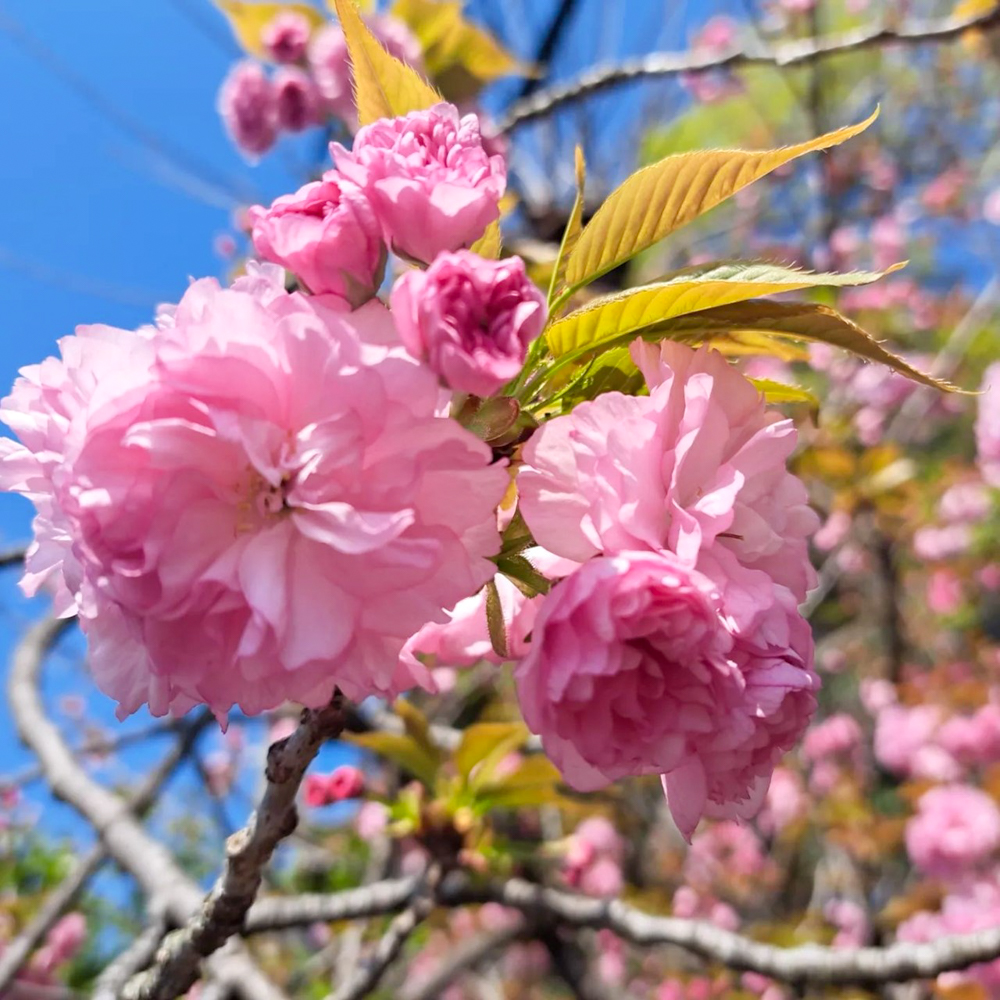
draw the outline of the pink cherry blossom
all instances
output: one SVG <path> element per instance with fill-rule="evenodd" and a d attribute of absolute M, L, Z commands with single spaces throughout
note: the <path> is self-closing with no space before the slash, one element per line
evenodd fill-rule
<path fill-rule="evenodd" d="M 991 930 L 1000 925 L 1000 881 L 995 872 L 988 877 L 962 884 L 944 898 L 940 912 L 922 911 L 904 921 L 897 930 L 897 940 L 922 942 L 935 941 L 944 936 Z M 960 972 L 950 972 L 938 976 L 937 982 L 943 989 L 967 983 L 979 983 L 988 990 L 990 996 L 995 996 L 1000 989 L 1000 960 L 987 963 L 980 963 Z"/>
<path fill-rule="evenodd" d="M 977 400 L 978 410 L 976 422 L 976 437 L 979 468 L 987 483 L 995 487 L 1000 487 L 1000 362 L 995 362 L 986 369 L 980 389 L 981 393 Z"/>
<path fill-rule="evenodd" d="M 479 396 L 490 396 L 521 371 L 529 343 L 540 334 L 546 318 L 545 297 L 526 275 L 524 263 L 518 256 L 492 261 L 467 251 L 440 254 L 426 271 L 412 270 L 403 275 L 392 289 L 391 304 L 402 342 L 412 356 L 426 362 L 446 386 L 454 390 Z"/>
<path fill-rule="evenodd" d="M 281 196 L 267 209 L 257 205 L 249 210 L 254 248 L 264 259 L 281 265 L 294 273 L 311 293 L 338 295 L 353 305 L 359 305 L 373 296 L 380 284 L 385 261 L 385 250 L 379 226 L 369 202 L 356 187 L 330 171 L 320 180 L 306 185 L 293 194 Z"/>
<path fill-rule="evenodd" d="M 808 801 L 801 779 L 797 773 L 786 767 L 775 767 L 767 792 L 764 805 L 757 819 L 757 825 L 762 832 L 768 835 L 777 835 L 807 813 Z"/>
<path fill-rule="evenodd" d="M 383 228 L 384 238 L 394 251 L 429 264 L 439 253 L 469 247 L 499 215 L 499 202 L 506 186 L 506 167 L 501 156 L 489 156 L 484 149 L 476 114 L 460 115 L 454 106 L 442 103 L 394 120 L 379 120 L 359 130 L 350 152 L 336 143 L 330 148 L 339 171 L 365 191 Z"/>
<path fill-rule="evenodd" d="M 90 664 L 99 687 L 118 700 L 122 716 L 147 703 L 156 716 L 205 703 L 222 716 L 236 703 L 253 715 L 291 699 L 311 706 L 325 703 L 338 684 L 349 698 L 400 691 L 430 678 L 397 662 L 403 642 L 423 624 L 481 586 L 494 570 L 487 558 L 500 547 L 494 512 L 509 479 L 482 441 L 438 413 L 439 391 L 433 376 L 384 342 L 394 335 L 389 313 L 376 301 L 351 314 L 298 294 L 286 294 L 272 273 L 260 268 L 227 291 L 212 280 L 196 282 L 158 327 L 131 332 L 86 326 L 60 343 L 61 357 L 26 370 L 3 406 L 3 418 L 22 440 L 0 444 L 0 485 L 36 499 L 40 518 L 24 584 L 28 593 L 51 584 L 65 613 L 76 609 L 90 645 Z"/>
<path fill-rule="evenodd" d="M 304 57 L 311 32 L 310 21 L 302 14 L 294 10 L 283 10 L 264 26 L 261 33 L 261 42 L 270 57 L 277 63 L 295 63 Z"/>
<path fill-rule="evenodd" d="M 670 550 L 689 563 L 711 565 L 710 574 L 722 585 L 728 611 L 741 626 L 748 625 L 759 608 L 770 606 L 772 583 L 785 587 L 800 602 L 816 579 L 808 556 L 807 539 L 819 524 L 801 481 L 787 470 L 786 461 L 797 440 L 792 422 L 767 409 L 759 392 L 716 351 L 669 342 L 658 345 L 636 342 L 631 350 L 651 389 L 648 396 L 631 397 L 612 391 L 544 424 L 523 449 L 524 464 L 519 473 L 520 508 L 538 543 L 555 554 L 582 561 L 601 551 L 613 552 L 628 549 Z"/>
<path fill-rule="evenodd" d="M 811 635 L 792 605 L 777 596 L 752 637 L 732 633 L 721 613 L 721 593 L 713 581 L 672 555 L 637 552 L 593 559 L 565 579 L 546 597 L 533 627 L 530 651 L 515 672 L 525 722 L 542 737 L 547 752 L 572 786 L 588 791 L 630 774 L 661 774 L 671 810 L 682 833 L 689 837 L 702 814 L 737 816 L 753 814 L 760 805 L 774 764 L 801 734 L 815 706 Z"/>
<path fill-rule="evenodd" d="M 939 500 L 938 511 L 939 515 L 945 522 L 974 524 L 984 520 L 992 511 L 992 499 L 990 489 L 980 482 L 973 481 L 956 483 L 948 488 Z"/>
<path fill-rule="evenodd" d="M 1000 706 L 995 699 L 979 708 L 970 716 L 954 716 L 942 725 L 937 735 L 937 740 L 942 748 L 958 761 L 966 765 L 988 765 L 1000 761 Z"/>
<path fill-rule="evenodd" d="M 277 97 L 273 84 L 268 78 L 262 66 L 254 61 L 246 60 L 234 65 L 221 87 L 218 100 L 218 109 L 228 133 L 240 150 L 254 158 L 268 151 L 277 139 L 278 125 Z"/>
<path fill-rule="evenodd" d="M 967 524 L 956 523 L 944 526 L 926 525 L 916 530 L 913 540 L 913 551 L 921 560 L 936 561 L 953 557 L 967 551 L 973 538 Z"/>
<path fill-rule="evenodd" d="M 760 877 L 765 871 L 768 861 L 765 857 L 759 835 L 750 827 L 728 821 L 714 824 L 700 831 L 693 837 L 684 864 L 685 875 L 692 884 L 710 886 L 731 879 L 752 879 Z"/>
<path fill-rule="evenodd" d="M 1000 188 L 995 188 L 985 198 L 983 204 L 983 216 L 986 221 L 994 225 L 1000 225 Z"/>
<path fill-rule="evenodd" d="M 312 78 L 304 71 L 296 67 L 283 67 L 275 73 L 273 80 L 278 124 L 284 129 L 295 133 L 320 123 L 319 110 L 319 96 Z"/>
<path fill-rule="evenodd" d="M 858 902 L 848 899 L 832 899 L 823 906 L 824 917 L 838 929 L 832 943 L 833 948 L 858 948 L 867 944 L 871 933 L 871 924 L 865 908 Z"/>
<path fill-rule="evenodd" d="M 905 837 L 907 851 L 914 864 L 923 872 L 931 876 L 949 878 L 982 864 L 1000 847 L 1000 809 L 985 792 L 966 784 L 933 788 L 920 797 L 917 814 L 907 822 Z"/>
<path fill-rule="evenodd" d="M 380 835 L 384 832 L 389 820 L 388 809 L 382 802 L 368 801 L 362 803 L 355 818 L 355 828 L 361 839 L 370 840 Z"/>
<path fill-rule="evenodd" d="M 928 578 L 926 601 L 931 611 L 943 615 L 953 614 L 961 607 L 963 599 L 963 585 L 962 578 L 950 569 L 936 569 Z"/>
<path fill-rule="evenodd" d="M 906 706 L 890 703 L 879 712 L 876 722 L 873 745 L 875 758 L 884 768 L 897 775 L 907 777 L 925 777 L 946 781 L 955 780 L 961 776 L 961 769 L 953 757 L 936 742 L 936 734 L 943 720 L 940 709 L 933 705 Z"/>
<path fill-rule="evenodd" d="M 834 757 L 856 759 L 860 752 L 862 735 L 860 727 L 855 719 L 845 713 L 838 713 L 825 719 L 808 730 L 803 738 L 802 753 L 805 759 L 812 762 L 817 762 L 825 758 Z"/>

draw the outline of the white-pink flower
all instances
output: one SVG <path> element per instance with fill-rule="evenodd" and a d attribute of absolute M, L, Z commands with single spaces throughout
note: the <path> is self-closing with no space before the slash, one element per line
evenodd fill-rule
<path fill-rule="evenodd" d="M 42 518 L 24 585 L 29 592 L 48 580 L 59 593 L 63 611 L 77 610 L 89 640 L 91 665 L 98 683 L 128 714 L 145 702 L 158 715 L 204 703 L 221 715 L 236 704 L 253 714 L 288 700 L 321 705 L 338 685 L 352 698 L 398 691 L 428 679 L 398 666 L 399 651 L 409 635 L 488 580 L 499 543 L 494 512 L 508 481 L 485 445 L 453 421 L 438 415 L 439 391 L 433 376 L 384 342 L 393 335 L 389 313 L 375 301 L 349 315 L 315 298 L 283 293 L 279 274 L 262 268 L 227 291 L 210 280 L 196 282 L 158 328 L 131 332 L 86 326 L 60 344 L 62 356 L 25 371 L 2 410 L 23 444 L 4 439 L 0 484 L 35 499 Z"/>

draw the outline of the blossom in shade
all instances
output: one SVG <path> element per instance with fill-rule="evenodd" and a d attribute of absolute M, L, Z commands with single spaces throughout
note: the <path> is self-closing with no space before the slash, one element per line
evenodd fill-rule
<path fill-rule="evenodd" d="M 874 755 L 879 764 L 891 773 L 906 777 L 923 777 L 946 781 L 956 780 L 962 771 L 952 756 L 936 742 L 936 734 L 942 722 L 941 710 L 935 705 L 906 706 L 893 703 L 887 705 L 878 712 L 873 741 Z"/>
<path fill-rule="evenodd" d="M 310 21 L 302 14 L 294 10 L 283 10 L 264 26 L 261 32 L 261 42 L 266 52 L 277 63 L 296 63 L 304 57 L 311 33 Z"/>
<path fill-rule="evenodd" d="M 469 247 L 499 215 L 499 202 L 506 186 L 506 168 L 502 157 L 488 155 L 484 148 L 476 114 L 461 116 L 454 106 L 444 103 L 397 118 L 380 120 L 359 129 L 350 152 L 337 143 L 330 148 L 339 171 L 362 188 L 371 201 L 391 249 L 413 259 L 429 263 L 440 253 Z"/>
<path fill-rule="evenodd" d="M 98 684 L 127 715 L 146 702 L 155 716 L 205 703 L 221 716 L 235 704 L 253 715 L 291 699 L 307 705 L 325 704 L 338 684 L 350 699 L 430 683 L 424 672 L 398 665 L 404 640 L 490 578 L 499 541 L 494 510 L 509 482 L 487 446 L 439 412 L 439 389 L 433 377 L 398 350 L 383 347 L 393 328 L 389 312 L 376 301 L 350 314 L 315 297 L 284 293 L 279 269 L 258 268 L 227 291 L 211 279 L 194 283 L 176 308 L 162 312 L 159 326 L 134 332 L 86 326 L 60 343 L 61 357 L 24 370 L 1 414 L 20 439 L 0 443 L 0 485 L 37 501 L 36 539 L 22 585 L 29 594 L 45 584 L 55 590 L 62 613 L 77 612 L 90 644 L 90 665 Z"/>
<path fill-rule="evenodd" d="M 356 187 L 330 171 L 321 180 L 309 183 L 294 193 L 279 197 L 268 209 L 258 205 L 249 210 L 254 248 L 264 259 L 287 268 L 314 294 L 334 294 L 355 306 L 373 297 L 380 283 L 385 262 L 385 250 L 379 226 L 368 201 Z"/>
<path fill-rule="evenodd" d="M 284 129 L 294 132 L 302 131 L 311 126 L 319 123 L 319 97 L 314 82 L 306 72 L 296 67 L 283 67 L 276 72 L 273 79 L 278 124 Z"/>
<path fill-rule="evenodd" d="M 975 428 L 979 467 L 984 480 L 993 487 L 1000 487 L 1000 362 L 995 362 L 986 369 L 980 389 L 981 393 L 977 400 L 978 408 Z"/>
<path fill-rule="evenodd" d="M 753 637 L 732 633 L 721 613 L 721 593 L 714 581 L 669 553 L 634 552 L 592 559 L 560 583 L 546 598 L 533 625 L 530 651 L 515 672 L 523 716 L 571 785 L 586 791 L 628 775 L 660 774 L 677 827 L 689 838 L 702 814 L 739 816 L 752 814 L 760 806 L 773 765 L 801 734 L 815 706 L 811 635 L 794 608 L 777 601 L 761 619 Z"/>
<path fill-rule="evenodd" d="M 983 864 L 1000 846 L 1000 809 L 985 792 L 967 785 L 935 787 L 923 794 L 918 802 L 918 812 L 907 824 L 905 834 L 906 847 L 911 861 L 924 873 L 935 877 L 950 878 Z"/>
<path fill-rule="evenodd" d="M 218 108 L 228 133 L 239 149 L 246 154 L 255 157 L 267 152 L 274 145 L 278 132 L 278 118 L 277 95 L 273 84 L 260 64 L 249 60 L 244 60 L 234 66 L 224 81 L 219 93 Z"/>
<path fill-rule="evenodd" d="M 521 371 L 529 343 L 540 334 L 547 314 L 544 295 L 527 276 L 524 263 L 519 256 L 490 261 L 466 250 L 440 254 L 426 271 L 410 270 L 398 280 L 392 291 L 391 306 L 403 344 L 411 355 L 425 362 L 450 389 L 479 396 L 490 396 Z"/>
<path fill-rule="evenodd" d="M 749 625 L 756 613 L 772 604 L 771 588 L 778 583 L 800 603 L 816 579 L 808 555 L 807 540 L 819 522 L 808 505 L 805 485 L 787 470 L 786 461 L 797 441 L 793 423 L 768 410 L 760 393 L 716 351 L 669 342 L 658 345 L 636 342 L 631 350 L 649 385 L 649 395 L 632 397 L 614 391 L 578 405 L 570 414 L 547 421 L 523 448 L 524 464 L 518 475 L 520 509 L 537 542 L 553 553 L 581 561 L 601 552 L 644 549 L 672 551 L 687 563 L 713 566 L 712 574 L 723 589 L 728 611 L 741 627 Z"/>

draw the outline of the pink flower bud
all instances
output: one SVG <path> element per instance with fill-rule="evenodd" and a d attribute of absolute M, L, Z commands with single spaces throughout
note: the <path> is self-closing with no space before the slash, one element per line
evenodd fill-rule
<path fill-rule="evenodd" d="M 313 294 L 334 294 L 357 306 L 373 296 L 380 283 L 385 254 L 378 225 L 368 201 L 356 187 L 328 172 L 321 180 L 308 184 L 293 194 L 280 197 L 267 209 L 257 205 L 250 210 L 254 247 L 264 259 L 281 265 L 294 273 Z"/>
<path fill-rule="evenodd" d="M 328 777 L 328 793 L 332 801 L 341 801 L 345 799 L 358 797 L 364 791 L 364 773 L 352 765 L 342 765 L 334 770 Z"/>
<path fill-rule="evenodd" d="M 441 254 L 425 272 L 413 270 L 401 277 L 392 291 L 391 302 L 401 339 L 409 354 L 424 361 L 453 390 L 483 396 L 492 394 L 520 372 L 530 342 L 540 334 L 546 318 L 545 297 L 527 277 L 522 259 L 514 257 L 498 261 L 488 260 L 466 251 Z"/>
<path fill-rule="evenodd" d="M 311 32 L 310 23 L 304 15 L 293 10 L 285 10 L 275 16 L 264 28 L 261 33 L 261 42 L 270 57 L 276 62 L 284 64 L 298 62 L 305 54 Z"/>
<path fill-rule="evenodd" d="M 278 124 L 276 92 L 272 83 L 267 77 L 262 66 L 255 62 L 247 60 L 236 64 L 229 73 L 221 88 L 218 101 L 218 108 L 229 135 L 242 152 L 251 156 L 258 156 L 268 151 L 277 139 Z"/>
<path fill-rule="evenodd" d="M 276 97 L 277 117 L 279 125 L 288 131 L 299 132 L 320 122 L 320 100 L 315 84 L 307 73 L 296 67 L 284 67 L 275 74 L 273 81 Z"/>
<path fill-rule="evenodd" d="M 499 215 L 499 202 L 506 186 L 506 168 L 502 157 L 488 155 L 483 146 L 478 119 L 473 113 L 460 118 L 456 107 L 444 103 L 391 120 L 379 120 L 358 131 L 351 152 L 334 143 L 330 148 L 339 170 L 363 189 L 372 203 L 387 241 L 395 252 L 429 264 L 439 253 L 470 246 Z"/>

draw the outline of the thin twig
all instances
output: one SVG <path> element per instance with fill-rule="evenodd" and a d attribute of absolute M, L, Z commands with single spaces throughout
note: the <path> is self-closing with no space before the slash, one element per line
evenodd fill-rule
<path fill-rule="evenodd" d="M 946 42 L 957 38 L 969 30 L 988 30 L 1000 25 L 1000 6 L 976 16 L 913 21 L 903 28 L 862 28 L 814 39 L 810 38 L 784 43 L 773 48 L 746 49 L 734 46 L 719 53 L 703 54 L 689 52 L 656 53 L 625 60 L 617 64 L 591 68 L 573 80 L 540 90 L 522 100 L 515 101 L 495 125 L 495 134 L 502 134 L 597 92 L 631 81 L 684 74 L 695 74 L 752 66 L 771 66 L 779 69 L 807 65 L 834 55 L 893 45 L 911 46 Z"/>
<path fill-rule="evenodd" d="M 485 932 L 458 945 L 425 977 L 402 989 L 399 994 L 399 1000 L 438 1000 L 452 982 L 465 973 L 471 971 L 518 939 L 526 935 L 531 925 L 522 918 L 516 918 L 506 925 L 495 930 Z"/>
<path fill-rule="evenodd" d="M 139 936 L 104 969 L 96 980 L 91 1000 L 117 1000 L 121 990 L 131 977 L 150 964 L 167 929 L 166 923 L 160 918 L 155 918 Z"/>
<path fill-rule="evenodd" d="M 420 879 L 412 902 L 392 920 L 388 929 L 373 950 L 372 954 L 362 959 L 353 975 L 329 996 L 327 1000 L 359 1000 L 375 989 L 391 965 L 398 957 L 409 938 L 431 912 L 434 906 L 434 887 L 437 879 L 433 874 L 429 877 Z"/>

